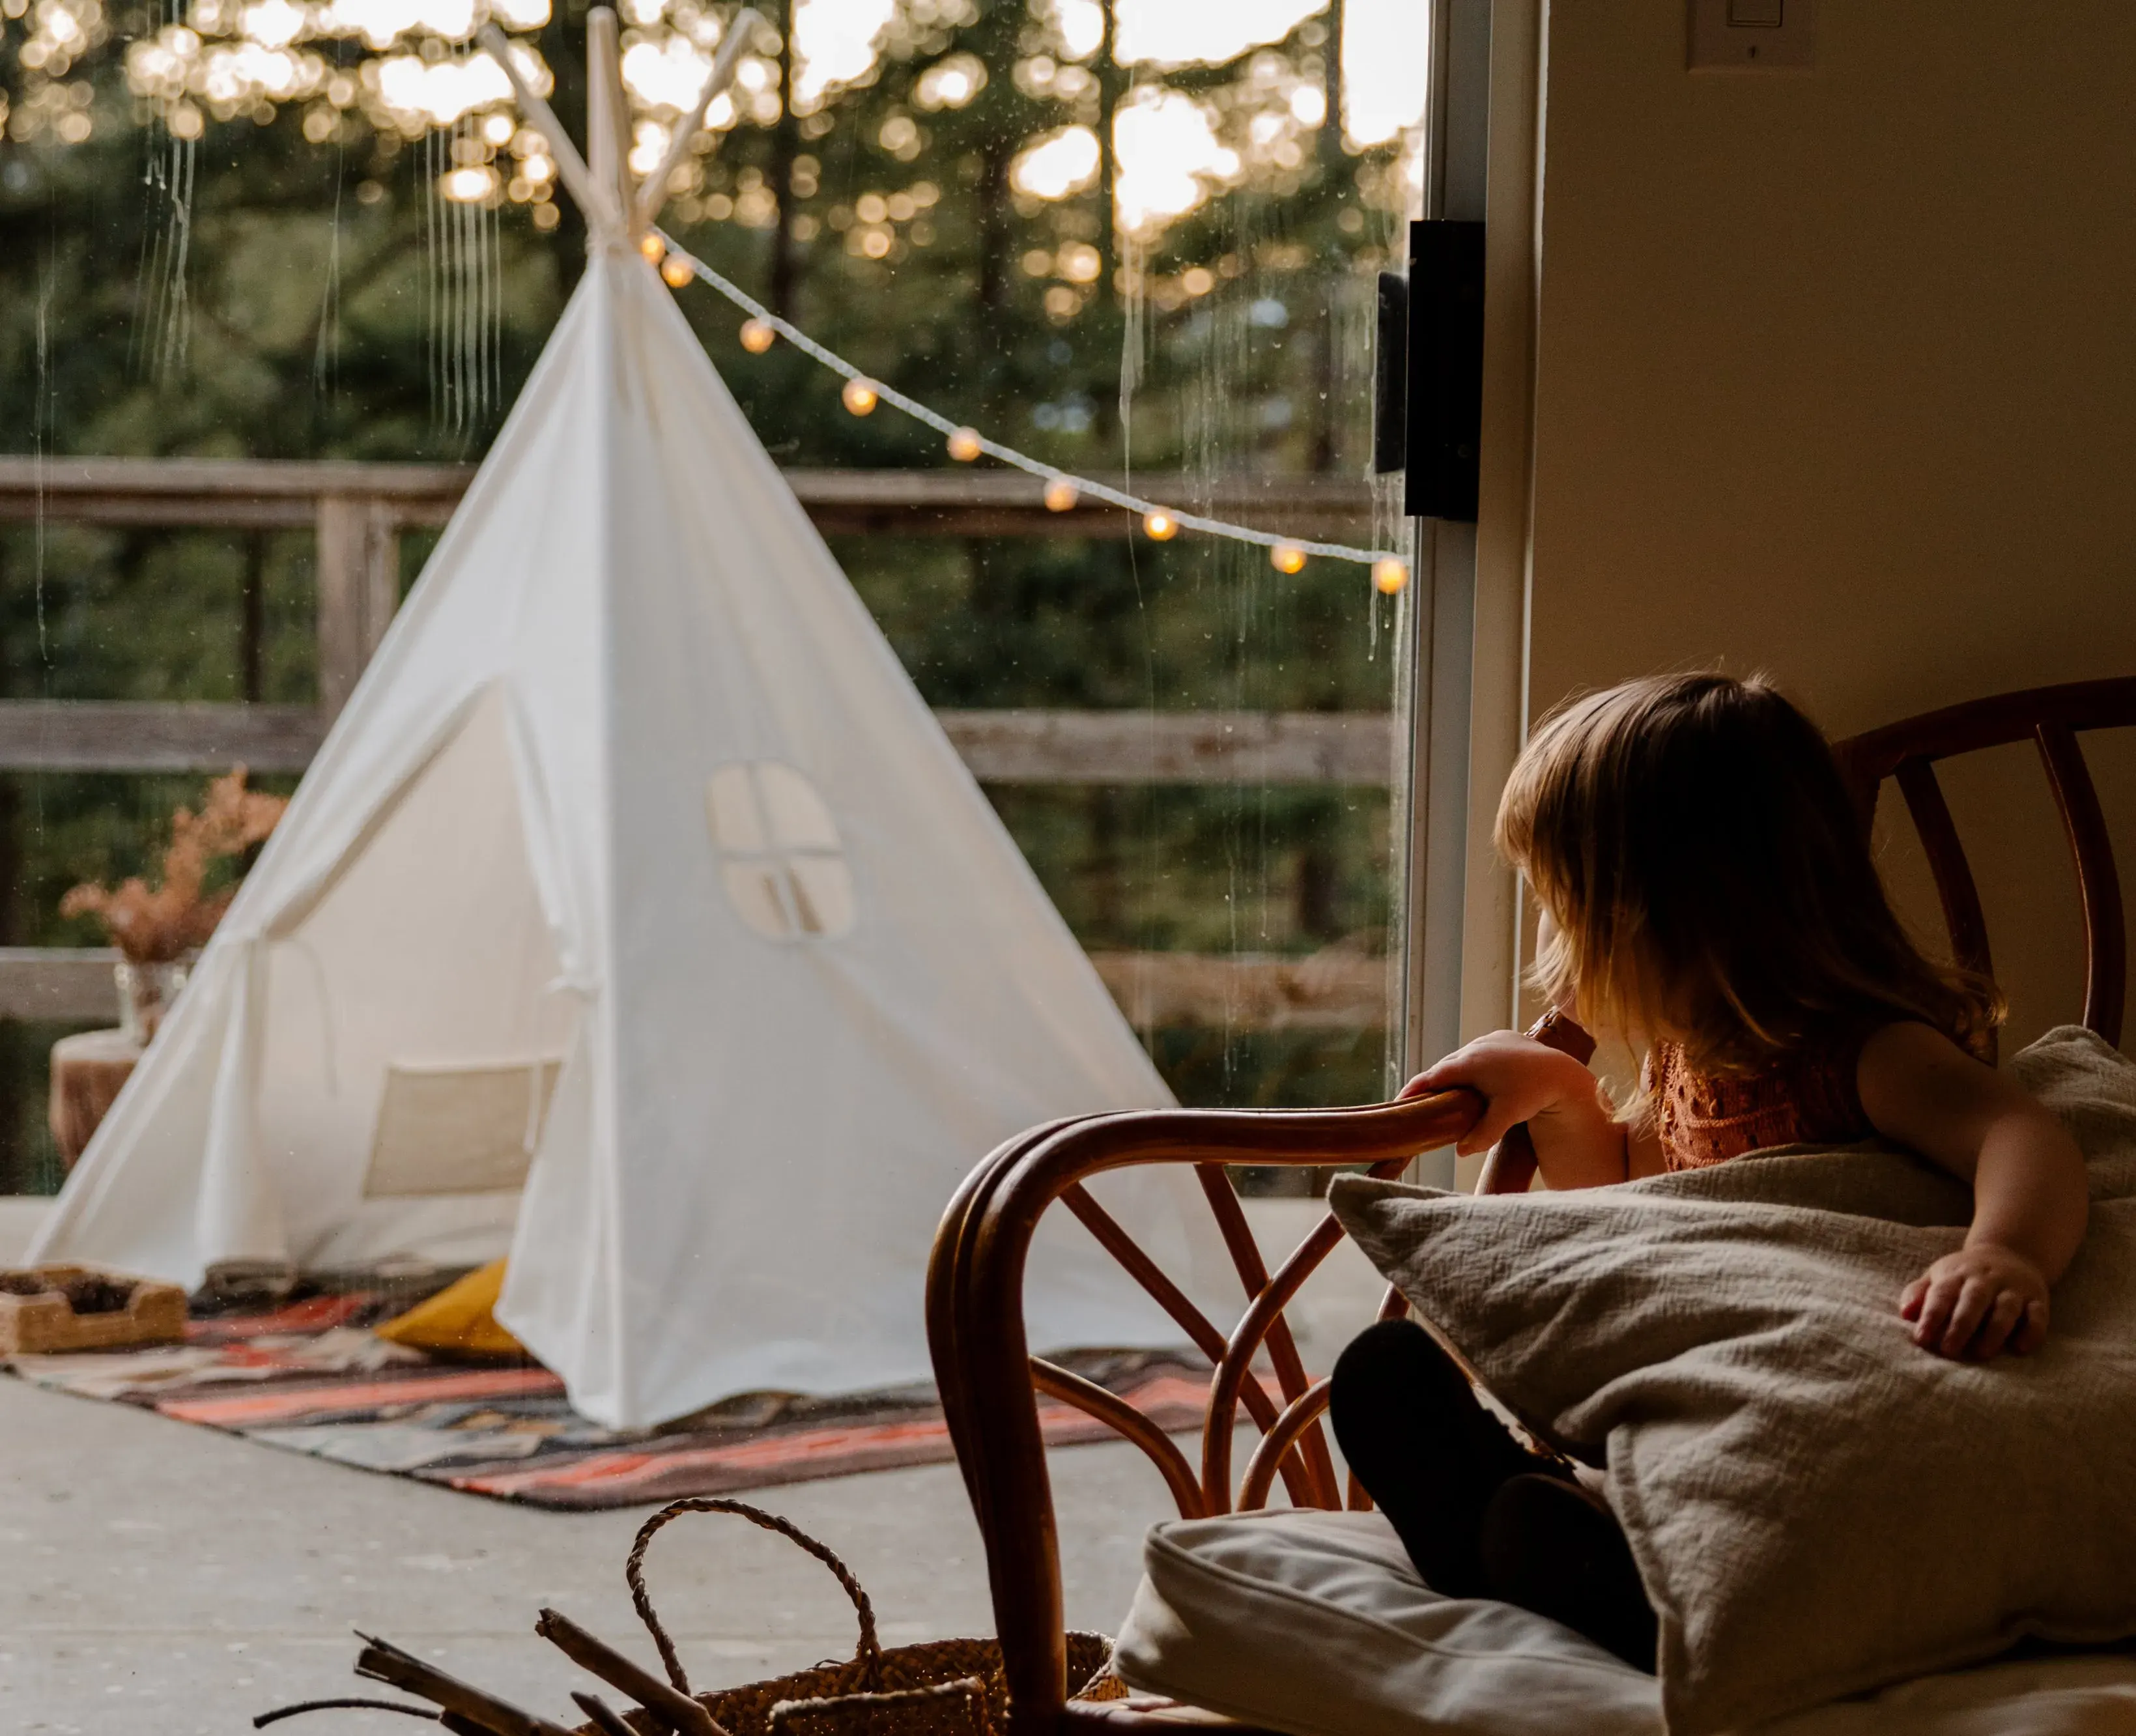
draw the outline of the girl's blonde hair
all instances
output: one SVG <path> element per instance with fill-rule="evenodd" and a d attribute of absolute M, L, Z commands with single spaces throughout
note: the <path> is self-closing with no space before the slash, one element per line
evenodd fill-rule
<path fill-rule="evenodd" d="M 1535 963 L 1534 980 L 1543 994 L 1605 1028 L 1680 1041 L 1692 1067 L 1743 1071 L 1803 1047 L 1898 1021 L 1922 1021 L 1975 1050 L 2002 1015 L 1993 984 L 1925 958 L 1892 912 L 1838 764 L 1818 727 L 1766 681 L 1705 673 L 1639 680 L 1569 701 L 1536 728 L 1508 782 L 1496 821 L 1497 846 L 1533 886 L 1557 930 Z"/>

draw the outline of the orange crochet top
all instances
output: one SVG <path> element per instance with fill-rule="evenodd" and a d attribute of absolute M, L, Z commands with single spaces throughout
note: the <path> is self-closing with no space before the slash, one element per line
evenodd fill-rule
<path fill-rule="evenodd" d="M 1648 1051 L 1641 1082 L 1653 1111 L 1667 1170 L 1673 1171 L 1706 1167 L 1765 1147 L 1800 1142 L 1848 1143 L 1876 1137 L 1857 1094 L 1857 1072 L 1864 1037 L 1815 1047 L 1748 1075 L 1702 1074 L 1687 1068 L 1679 1045 L 1657 1042 Z"/>

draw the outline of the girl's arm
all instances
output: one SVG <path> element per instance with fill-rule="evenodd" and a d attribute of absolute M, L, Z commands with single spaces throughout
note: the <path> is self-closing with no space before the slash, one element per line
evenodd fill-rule
<path fill-rule="evenodd" d="M 2028 1353 L 2045 1340 L 2051 1286 L 2061 1278 L 2084 1237 L 2089 1191 L 2082 1157 L 2061 1122 L 2008 1079 L 1972 1058 L 1927 1025 L 1901 1022 L 1876 1031 L 1862 1050 L 1857 1080 L 1862 1106 L 1878 1132 L 1922 1154 L 1973 1186 L 1976 1203 L 1964 1248 L 1935 1262 L 1901 1293 L 1901 1313 L 1915 1324 L 1915 1342 L 1942 1355 L 1987 1360 L 2002 1350 Z"/>
<path fill-rule="evenodd" d="M 1628 1175 L 1627 1129 L 1616 1120 L 1593 1074 L 1567 1055 L 1509 1030 L 1479 1038 L 1410 1081 L 1401 1098 L 1459 1087 L 1474 1091 L 1487 1100 L 1483 1115 L 1455 1149 L 1464 1157 L 1488 1151 L 1515 1124 L 1527 1123 L 1544 1185 L 1556 1190 L 1624 1181 Z"/>

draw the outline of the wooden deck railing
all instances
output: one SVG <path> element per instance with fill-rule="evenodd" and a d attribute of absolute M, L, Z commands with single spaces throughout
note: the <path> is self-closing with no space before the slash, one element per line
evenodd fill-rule
<path fill-rule="evenodd" d="M 1392 751 L 1388 719 L 1378 714 L 1014 710 L 939 710 L 937 719 L 976 777 L 984 783 L 1100 784 L 1223 782 L 1385 785 Z M 181 772 L 222 770 L 239 762 L 258 772 L 301 772 L 323 738 L 328 719 L 311 706 L 0 700 L 0 771 Z"/>
<path fill-rule="evenodd" d="M 339 710 L 387 626 L 399 597 L 400 532 L 445 523 L 474 473 L 470 468 L 360 462 L 0 457 L 0 520 L 131 526 L 194 526 L 254 531 L 311 527 L 316 535 L 319 705 L 330 715 Z M 1131 534 L 1132 519 L 1119 509 L 1085 500 L 1060 513 L 1046 508 L 1039 479 L 1015 472 L 794 470 L 784 473 L 800 502 L 825 534 L 998 536 Z M 1372 502 L 1365 482 L 1328 477 L 1240 477 L 1216 480 L 1139 474 L 1134 487 L 1146 496 L 1311 538 L 1349 534 L 1370 520 Z"/>
<path fill-rule="evenodd" d="M 401 533 L 445 523 L 473 473 L 470 468 L 362 463 L 0 457 L 0 522 L 266 531 L 311 528 L 314 536 L 318 704 L 308 706 L 0 700 L 0 771 L 164 773 L 220 770 L 240 762 L 259 772 L 293 773 L 304 769 L 382 637 L 400 596 Z M 1386 786 L 1393 764 L 1391 721 L 1385 713 L 1078 711 L 1032 710 L 938 711 L 940 724 L 983 783 L 1097 784 L 1222 782 Z M 1240 1028 L 1377 1025 L 1385 1016 L 1379 963 L 1335 953 L 1314 960 L 1120 953 L 1100 958 L 1100 971 L 1133 1016 L 1151 1024 L 1197 1016 Z M 1051 512 L 1036 479 L 1009 472 L 789 471 L 788 482 L 825 534 L 1108 536 L 1134 532 L 1123 512 L 1094 502 Z M 1321 477 L 1241 477 L 1216 481 L 1137 474 L 1136 492 L 1308 537 L 1352 535 L 1371 519 L 1370 491 L 1363 482 Z M 109 955 L 97 949 L 0 948 L 0 1018 L 95 1019 L 110 1010 Z"/>
<path fill-rule="evenodd" d="M 1102 951 L 1091 955 L 1100 977 L 1124 1011 L 1138 1027 L 1202 1023 L 1244 1030 L 1370 1030 L 1384 1025 L 1386 1002 L 1385 961 L 1337 947 L 1299 958 L 1255 953 L 1231 956 L 1155 952 Z M 114 950 L 104 948 L 0 948 L 0 1018 L 81 1023 L 115 1019 Z"/>

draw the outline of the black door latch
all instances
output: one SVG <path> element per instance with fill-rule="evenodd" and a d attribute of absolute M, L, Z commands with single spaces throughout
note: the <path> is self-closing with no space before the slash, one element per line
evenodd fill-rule
<path fill-rule="evenodd" d="M 1411 224 L 1409 277 L 1381 274 L 1375 376 L 1374 469 L 1380 473 L 1405 468 L 1405 510 L 1409 516 L 1474 522 L 1478 517 L 1483 354 L 1484 225 L 1479 221 L 1438 220 Z"/>

